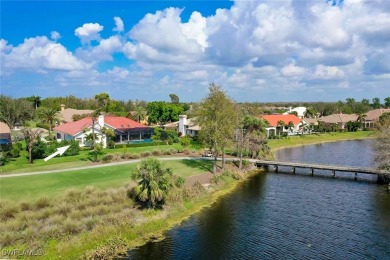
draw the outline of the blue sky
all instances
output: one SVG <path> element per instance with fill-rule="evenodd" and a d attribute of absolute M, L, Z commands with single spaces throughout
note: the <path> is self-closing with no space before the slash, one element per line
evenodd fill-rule
<path fill-rule="evenodd" d="M 176 93 L 182 101 L 197 101 L 207 95 L 209 84 L 213 82 L 222 85 L 229 95 L 237 101 L 336 101 L 351 97 L 357 99 L 378 97 L 382 99 L 390 95 L 390 0 L 311 0 L 205 1 L 192 1 L 1 1 L 1 24 L 0 47 L 1 63 L 0 78 L 1 94 L 17 97 L 36 95 L 43 97 L 73 95 L 80 97 L 91 97 L 100 92 L 108 92 L 112 98 L 119 99 L 169 100 L 169 93 Z"/>

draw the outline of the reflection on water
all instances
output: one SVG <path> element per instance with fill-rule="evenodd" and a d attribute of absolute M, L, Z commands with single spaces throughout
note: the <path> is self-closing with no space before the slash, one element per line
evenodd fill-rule
<path fill-rule="evenodd" d="M 129 259 L 390 259 L 390 196 L 385 187 L 369 183 L 344 180 L 335 180 L 328 178 L 314 178 L 300 175 L 278 174 L 269 173 L 256 176 L 239 186 L 236 191 L 166 233 L 166 239 L 159 242 L 152 242 L 129 252 Z M 334 163 L 323 159 L 333 160 L 332 156 L 341 157 L 341 151 L 360 150 L 370 151 L 365 142 L 348 142 L 327 144 L 313 149 L 299 149 L 299 153 L 291 149 L 278 159 L 288 161 L 293 157 L 298 160 L 297 154 L 306 158 L 316 158 L 313 154 L 325 147 L 328 155 L 316 156 L 322 160 L 306 162 L 321 163 Z M 368 158 L 365 163 L 360 156 L 354 159 L 365 167 L 370 164 Z M 352 152 L 344 162 L 353 164 Z M 335 147 L 333 152 L 329 145 Z"/>

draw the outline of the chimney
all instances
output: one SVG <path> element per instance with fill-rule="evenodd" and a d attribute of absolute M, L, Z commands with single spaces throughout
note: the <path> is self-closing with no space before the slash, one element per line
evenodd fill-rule
<path fill-rule="evenodd" d="M 100 127 L 103 127 L 104 125 L 104 115 L 99 115 L 98 119 L 98 123 Z"/>
<path fill-rule="evenodd" d="M 186 135 L 186 127 L 185 127 L 187 123 L 187 115 L 179 115 L 179 119 L 178 132 L 181 132 L 183 137 L 184 136 Z"/>
<path fill-rule="evenodd" d="M 65 110 L 65 106 L 66 105 L 62 104 L 59 106 L 61 107 L 61 111 L 64 111 Z"/>

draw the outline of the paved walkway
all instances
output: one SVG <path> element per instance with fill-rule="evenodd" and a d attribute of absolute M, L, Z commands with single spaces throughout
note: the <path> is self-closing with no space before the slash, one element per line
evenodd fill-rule
<path fill-rule="evenodd" d="M 0 178 L 5 178 L 18 177 L 35 175 L 46 174 L 51 174 L 55 173 L 73 171 L 86 169 L 90 169 L 107 167 L 111 166 L 128 164 L 139 163 L 143 158 L 142 159 L 138 159 L 123 161 L 108 163 L 104 163 L 95 165 L 78 167 L 72 168 L 55 170 L 45 171 L 30 172 L 26 173 L 4 174 L 0 175 Z M 213 160 L 213 158 L 207 157 L 191 157 L 185 156 L 187 157 L 158 157 L 158 159 L 163 161 L 182 160 L 186 159 L 201 160 Z M 224 158 L 227 160 L 236 160 L 239 158 Z M 257 160 L 252 159 L 248 160 L 251 162 L 255 162 Z M 222 158 L 218 158 L 219 161 Z"/>
<path fill-rule="evenodd" d="M 133 159 L 135 160 L 119 161 L 120 162 L 104 163 L 95 165 L 78 167 L 72 168 L 55 170 L 45 171 L 30 172 L 26 173 L 4 174 L 0 175 L 0 178 L 21 177 L 24 176 L 36 175 L 45 174 L 49 174 L 63 172 L 81 170 L 86 169 L 90 169 L 107 167 L 111 166 L 129 164 L 138 163 L 143 159 Z M 157 159 L 164 161 L 178 160 L 189 159 L 210 160 L 212 158 L 192 157 L 163 157 Z"/>

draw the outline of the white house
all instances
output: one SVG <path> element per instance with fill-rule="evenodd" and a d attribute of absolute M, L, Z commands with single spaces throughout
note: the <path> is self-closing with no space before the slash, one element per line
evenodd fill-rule
<path fill-rule="evenodd" d="M 87 117 L 77 121 L 60 125 L 54 128 L 57 140 L 77 140 L 80 144 L 80 146 L 89 146 L 92 144 L 87 140 L 87 136 L 91 134 L 93 128 L 96 135 L 96 142 L 101 143 L 103 147 L 107 147 L 107 138 L 103 131 L 104 128 L 113 130 L 115 135 L 113 139 L 116 143 L 127 143 L 133 141 L 141 141 L 146 139 L 150 139 L 153 131 L 151 127 L 146 126 L 130 119 L 124 117 L 106 116 L 100 115 L 93 125 L 92 117 Z"/>
<path fill-rule="evenodd" d="M 273 135 L 277 135 L 281 133 L 294 134 L 296 134 L 303 131 L 302 130 L 303 123 L 302 120 L 296 116 L 292 114 L 283 115 L 277 114 L 279 115 L 261 115 L 260 118 L 262 118 L 267 121 L 269 125 L 266 129 L 268 137 Z M 283 126 L 279 124 L 283 121 Z M 287 125 L 291 124 L 291 127 Z"/>
<path fill-rule="evenodd" d="M 289 111 L 288 111 L 284 113 L 283 114 L 283 115 L 287 115 L 293 113 L 291 112 L 296 112 L 298 117 L 300 118 L 304 118 L 307 108 L 305 107 L 297 107 L 292 109 L 290 106 Z"/>

